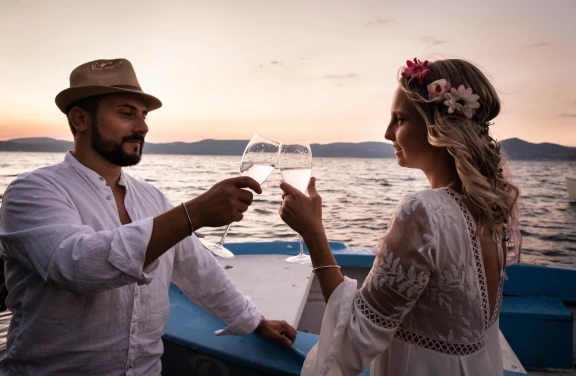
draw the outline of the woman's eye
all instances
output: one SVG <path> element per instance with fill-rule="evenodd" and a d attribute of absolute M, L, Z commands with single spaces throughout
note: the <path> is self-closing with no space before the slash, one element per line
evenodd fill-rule
<path fill-rule="evenodd" d="M 397 124 L 399 124 L 399 125 L 403 123 L 404 123 L 405 119 L 403 118 L 397 117 Z"/>

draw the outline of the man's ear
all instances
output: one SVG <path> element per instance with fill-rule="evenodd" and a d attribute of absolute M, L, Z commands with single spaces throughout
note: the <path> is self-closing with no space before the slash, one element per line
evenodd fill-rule
<path fill-rule="evenodd" d="M 78 132 L 83 132 L 90 128 L 91 119 L 90 115 L 84 110 L 79 107 L 73 107 L 69 112 L 69 119 L 72 125 L 76 130 Z"/>

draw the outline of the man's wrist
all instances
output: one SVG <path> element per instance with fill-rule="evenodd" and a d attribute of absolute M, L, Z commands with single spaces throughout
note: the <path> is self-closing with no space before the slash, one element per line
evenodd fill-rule
<path fill-rule="evenodd" d="M 187 202 L 186 201 L 185 205 L 188 211 L 190 222 L 193 228 L 193 231 L 196 231 L 203 227 L 200 221 L 199 211 L 196 208 L 196 206 L 194 200 L 191 200 Z"/>
<path fill-rule="evenodd" d="M 265 317 L 262 314 L 261 317 L 260 321 L 258 325 L 254 331 L 257 333 L 259 333 L 263 328 L 264 324 L 266 321 Z"/>

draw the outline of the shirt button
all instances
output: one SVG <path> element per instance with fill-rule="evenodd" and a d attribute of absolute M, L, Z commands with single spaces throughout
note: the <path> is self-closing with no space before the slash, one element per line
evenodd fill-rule
<path fill-rule="evenodd" d="M 101 177 L 99 177 L 100 182 L 101 181 L 103 181 L 105 180 Z"/>
<path fill-rule="evenodd" d="M 112 199 L 111 196 L 107 196 L 106 198 L 107 200 L 111 200 Z"/>

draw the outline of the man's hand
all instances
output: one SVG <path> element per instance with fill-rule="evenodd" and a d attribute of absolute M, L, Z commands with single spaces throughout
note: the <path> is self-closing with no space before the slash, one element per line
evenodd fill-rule
<path fill-rule="evenodd" d="M 284 321 L 273 320 L 269 320 L 263 319 L 255 331 L 257 334 L 263 338 L 275 341 L 287 347 L 291 347 L 296 337 L 296 331 L 294 328 Z"/>
<path fill-rule="evenodd" d="M 218 183 L 201 195 L 190 201 L 186 204 L 194 227 L 194 232 L 202 227 L 219 227 L 227 225 L 233 222 L 240 222 L 243 218 L 243 213 L 247 211 L 253 200 L 253 193 L 241 188 L 249 188 L 259 194 L 262 193 L 261 187 L 254 179 L 244 176 L 228 179 Z"/>

